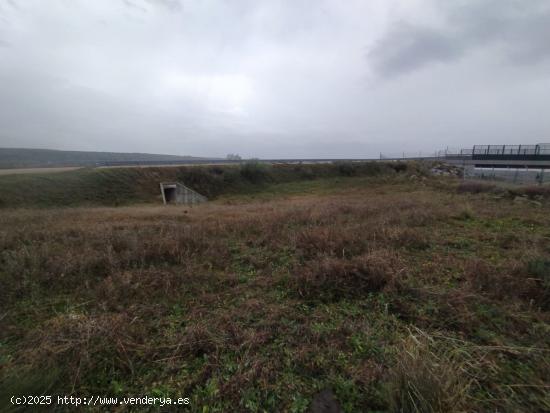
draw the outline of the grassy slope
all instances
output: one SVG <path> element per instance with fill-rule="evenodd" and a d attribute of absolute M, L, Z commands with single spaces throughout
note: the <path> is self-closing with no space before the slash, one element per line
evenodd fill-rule
<path fill-rule="evenodd" d="M 492 411 L 541 411 L 550 409 L 547 387 L 550 368 L 550 232 L 549 205 L 519 204 L 489 195 L 448 192 L 445 181 L 427 185 L 396 177 L 392 180 L 377 178 L 333 178 L 273 185 L 242 197 L 232 195 L 200 207 L 146 207 L 66 209 L 61 220 L 57 209 L 5 211 L 0 217 L 0 260 L 2 323 L 0 352 L 4 394 L 39 392 L 49 387 L 48 393 L 190 396 L 193 411 L 304 411 L 317 391 L 330 386 L 346 411 Z"/>
<path fill-rule="evenodd" d="M 159 187 L 159 182 L 176 180 L 182 182 L 208 197 L 215 197 L 221 194 L 237 194 L 258 192 L 264 189 L 266 185 L 296 181 L 304 181 L 321 178 L 369 175 L 395 173 L 395 168 L 402 168 L 402 164 L 380 164 L 365 163 L 351 166 L 347 164 L 337 165 L 278 165 L 271 167 L 266 165 L 246 164 L 242 166 L 208 166 L 140 168 L 84 169 L 59 173 L 0 176 L 0 207 L 98 206 L 113 206 L 133 204 L 137 202 L 144 203 L 161 202 Z"/>

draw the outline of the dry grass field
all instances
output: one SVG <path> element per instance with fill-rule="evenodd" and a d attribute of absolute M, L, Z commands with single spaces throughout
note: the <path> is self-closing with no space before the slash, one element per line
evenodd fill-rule
<path fill-rule="evenodd" d="M 550 205 L 547 200 L 516 202 L 474 185 L 457 192 L 457 182 L 444 180 L 392 179 L 352 177 L 325 186 L 324 180 L 282 185 L 262 195 L 222 197 L 201 207 L 132 206 L 115 208 L 4 209 L 0 214 L 0 347 L 2 406 L 10 394 L 161 395 L 191 398 L 190 412 L 306 411 L 316 393 L 329 387 L 345 412 L 550 411 Z"/>

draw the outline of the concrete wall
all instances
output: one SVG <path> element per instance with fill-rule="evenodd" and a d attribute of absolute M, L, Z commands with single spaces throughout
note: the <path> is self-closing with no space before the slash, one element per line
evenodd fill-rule
<path fill-rule="evenodd" d="M 163 200 L 164 204 L 196 204 L 206 202 L 207 198 L 182 184 L 178 182 L 171 182 L 167 183 L 160 183 L 160 187 Z"/>
<path fill-rule="evenodd" d="M 543 168 L 539 169 L 515 168 L 481 168 L 467 167 L 464 172 L 465 174 L 465 179 L 485 179 L 502 181 L 520 184 L 540 184 L 550 182 L 550 170 Z"/>

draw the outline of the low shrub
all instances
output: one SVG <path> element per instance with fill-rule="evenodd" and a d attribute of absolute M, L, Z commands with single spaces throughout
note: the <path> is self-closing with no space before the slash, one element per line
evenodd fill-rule
<path fill-rule="evenodd" d="M 489 183 L 476 181 L 462 181 L 457 187 L 457 192 L 462 193 L 472 193 L 476 194 L 483 193 L 492 193 L 497 191 L 497 185 Z"/>
<path fill-rule="evenodd" d="M 240 175 L 245 179 L 254 184 L 257 184 L 270 181 L 269 165 L 255 161 L 249 161 L 240 165 Z"/>
<path fill-rule="evenodd" d="M 470 205 L 465 205 L 462 209 L 458 214 L 453 217 L 458 220 L 467 221 L 471 220 L 475 218 L 475 214 L 473 210 Z"/>
<path fill-rule="evenodd" d="M 540 198 L 550 198 L 550 186 L 546 185 L 542 185 L 538 186 L 528 186 L 515 188 L 510 190 L 510 193 L 514 196 L 526 196 L 531 199 Z"/>
<path fill-rule="evenodd" d="M 339 173 L 344 176 L 348 176 L 348 177 L 357 175 L 357 166 L 350 162 L 338 162 L 337 164 L 336 162 L 337 168 Z"/>
<path fill-rule="evenodd" d="M 408 170 L 409 169 L 409 165 L 405 162 L 396 162 L 392 164 L 393 169 L 397 172 L 404 172 Z"/>
<path fill-rule="evenodd" d="M 540 258 L 529 261 L 527 265 L 527 272 L 530 276 L 536 277 L 538 301 L 544 309 L 550 309 L 550 259 L 545 259 Z"/>

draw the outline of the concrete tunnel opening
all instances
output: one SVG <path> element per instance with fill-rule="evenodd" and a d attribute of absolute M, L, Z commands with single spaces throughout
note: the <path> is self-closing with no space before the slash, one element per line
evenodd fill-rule
<path fill-rule="evenodd" d="M 166 204 L 175 203 L 176 199 L 176 188 L 174 187 L 164 187 L 163 189 L 165 202 Z"/>

